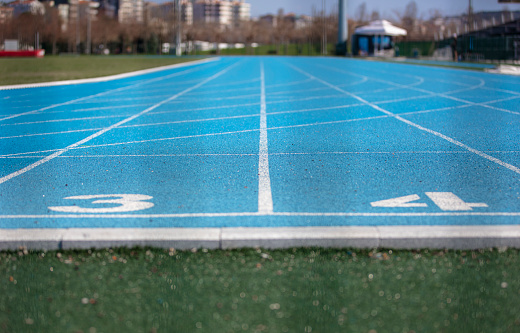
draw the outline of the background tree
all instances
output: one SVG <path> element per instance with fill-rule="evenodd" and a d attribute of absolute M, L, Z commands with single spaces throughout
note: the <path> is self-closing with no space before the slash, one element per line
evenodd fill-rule
<path fill-rule="evenodd" d="M 359 5 L 356 11 L 355 17 L 359 25 L 366 23 L 368 20 L 368 15 L 367 6 L 365 2 L 363 2 L 363 3 Z"/>

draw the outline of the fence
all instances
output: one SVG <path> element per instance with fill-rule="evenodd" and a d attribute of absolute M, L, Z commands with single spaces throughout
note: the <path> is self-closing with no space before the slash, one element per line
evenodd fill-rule
<path fill-rule="evenodd" d="M 457 39 L 457 52 L 462 60 L 471 61 L 494 60 L 520 60 L 520 35 L 517 36 L 493 37 L 459 36 Z M 399 52 L 401 56 L 411 57 L 424 56 L 433 56 L 435 50 L 453 46 L 454 39 L 451 38 L 440 41 L 420 42 L 400 42 L 395 45 L 399 47 Z"/>

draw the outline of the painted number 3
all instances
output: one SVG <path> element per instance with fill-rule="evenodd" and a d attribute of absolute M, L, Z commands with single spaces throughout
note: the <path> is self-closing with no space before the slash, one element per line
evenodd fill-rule
<path fill-rule="evenodd" d="M 71 213 L 117 213 L 138 211 L 148 209 L 154 206 L 154 204 L 146 201 L 154 198 L 150 196 L 134 194 L 113 194 L 111 195 L 89 195 L 66 197 L 65 200 L 94 200 L 91 204 L 116 204 L 120 206 L 112 207 L 86 208 L 74 205 L 75 206 L 67 206 L 47 207 L 53 211 Z M 100 199 L 102 200 L 95 200 Z"/>

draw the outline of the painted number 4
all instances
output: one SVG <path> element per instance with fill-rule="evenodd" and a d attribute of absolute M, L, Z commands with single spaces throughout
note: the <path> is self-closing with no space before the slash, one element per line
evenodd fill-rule
<path fill-rule="evenodd" d="M 467 203 L 451 192 L 425 192 L 426 196 L 430 198 L 442 211 L 470 211 L 474 208 L 485 208 L 489 206 L 484 203 Z M 414 202 L 421 199 L 417 194 L 407 196 L 384 200 L 370 203 L 372 207 L 399 208 L 428 207 L 427 203 Z"/>
<path fill-rule="evenodd" d="M 154 206 L 154 204 L 146 201 L 154 198 L 150 196 L 134 194 L 113 194 L 111 195 L 87 195 L 67 197 L 63 199 L 70 200 L 91 200 L 93 204 L 113 204 L 119 206 L 110 207 L 88 208 L 77 206 L 65 206 L 47 207 L 53 211 L 71 213 L 117 213 L 138 211 L 148 209 Z"/>

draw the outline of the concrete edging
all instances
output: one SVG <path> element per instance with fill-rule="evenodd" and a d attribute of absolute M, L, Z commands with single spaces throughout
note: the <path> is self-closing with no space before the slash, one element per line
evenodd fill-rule
<path fill-rule="evenodd" d="M 261 247 L 273 249 L 297 247 L 356 248 L 382 248 L 405 249 L 435 248 L 442 249 L 472 249 L 502 247 L 520 248 L 520 225 L 504 226 L 433 226 L 337 227 L 229 228 L 174 228 L 130 229 L 118 228 L 96 229 L 3 229 L 0 238 L 0 250 L 16 250 L 20 248 L 39 250 L 77 249 L 120 247 L 149 246 L 163 248 L 190 249 L 195 248 L 222 249 L 249 248 Z"/>

